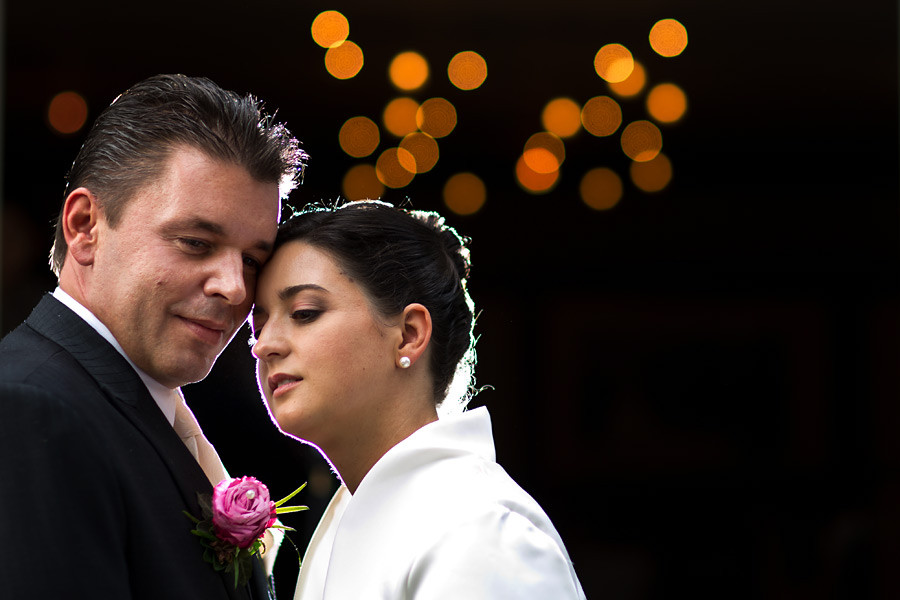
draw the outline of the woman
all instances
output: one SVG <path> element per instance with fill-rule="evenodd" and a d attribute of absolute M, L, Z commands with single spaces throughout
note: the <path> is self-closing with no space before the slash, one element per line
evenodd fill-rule
<path fill-rule="evenodd" d="M 560 599 L 585 597 L 562 541 L 544 511 L 496 464 L 489 415 L 484 407 L 463 413 L 474 359 L 473 307 L 465 287 L 469 264 L 464 241 L 434 213 L 408 212 L 378 201 L 350 203 L 336 209 L 306 211 L 282 225 L 273 256 L 260 276 L 252 319 L 259 384 L 270 410 L 282 430 L 316 446 L 326 455 L 342 482 L 314 534 L 304 558 L 295 599 L 507 598 Z"/>

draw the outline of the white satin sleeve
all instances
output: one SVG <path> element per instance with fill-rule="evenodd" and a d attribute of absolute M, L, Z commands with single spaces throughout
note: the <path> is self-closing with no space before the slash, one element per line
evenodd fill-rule
<path fill-rule="evenodd" d="M 498 505 L 496 509 L 452 528 L 436 543 L 420 555 L 412 566 L 407 582 L 406 598 L 418 600 L 444 600 L 464 598 L 468 600 L 584 600 L 585 596 L 566 552 L 552 537 L 536 527 L 524 516 Z"/>

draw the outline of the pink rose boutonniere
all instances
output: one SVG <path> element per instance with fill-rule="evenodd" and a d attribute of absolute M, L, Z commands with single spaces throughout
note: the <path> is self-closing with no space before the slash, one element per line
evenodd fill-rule
<path fill-rule="evenodd" d="M 212 564 L 216 570 L 234 574 L 235 588 L 248 582 L 252 569 L 252 557 L 265 548 L 262 539 L 267 529 L 274 528 L 293 531 L 291 528 L 276 524 L 276 515 L 307 510 L 306 506 L 281 506 L 306 487 L 306 482 L 292 493 L 277 502 L 271 500 L 268 488 L 252 476 L 222 480 L 214 487 L 212 496 L 202 494 L 198 496 L 204 519 L 199 519 L 184 511 L 197 527 L 190 532 L 199 537 L 204 550 L 203 559 Z"/>

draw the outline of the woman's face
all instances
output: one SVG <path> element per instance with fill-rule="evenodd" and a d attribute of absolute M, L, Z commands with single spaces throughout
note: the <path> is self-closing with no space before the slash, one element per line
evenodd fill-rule
<path fill-rule="evenodd" d="M 392 326 L 379 317 L 360 287 L 346 275 L 330 255 L 302 241 L 292 241 L 281 247 L 266 265 L 259 279 L 251 321 L 256 341 L 252 351 L 257 360 L 258 383 L 274 417 L 284 431 L 322 447 L 359 437 L 374 420 L 381 398 L 391 390 L 390 377 L 395 370 L 396 351 L 403 337 L 398 326 Z"/>

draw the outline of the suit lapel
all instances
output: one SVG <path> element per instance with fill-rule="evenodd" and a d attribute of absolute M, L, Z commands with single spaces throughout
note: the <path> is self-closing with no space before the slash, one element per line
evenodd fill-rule
<path fill-rule="evenodd" d="M 37 332 L 55 342 L 68 351 L 97 382 L 113 406 L 138 429 L 155 449 L 168 469 L 189 511 L 198 517 L 201 513 L 197 493 L 212 493 L 212 486 L 200 466 L 170 425 L 138 375 L 125 358 L 85 321 L 48 293 L 42 299 L 25 322 Z M 231 576 L 222 575 L 230 599 L 245 600 L 249 597 L 266 598 L 264 583 L 266 578 L 259 565 L 254 564 L 255 576 L 248 585 L 235 590 Z"/>

